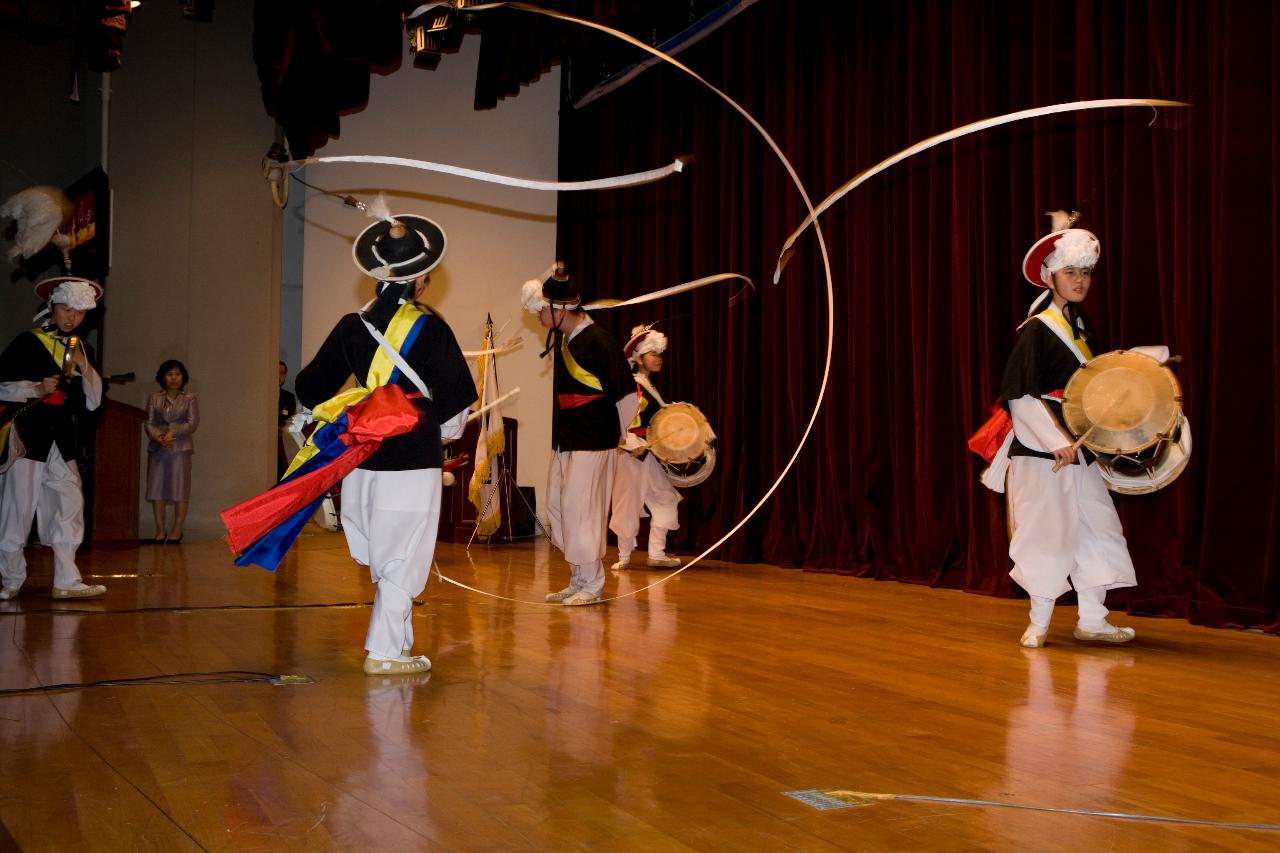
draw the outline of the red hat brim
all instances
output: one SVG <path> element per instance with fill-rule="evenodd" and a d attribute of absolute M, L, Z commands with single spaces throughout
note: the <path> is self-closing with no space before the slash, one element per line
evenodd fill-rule
<path fill-rule="evenodd" d="M 630 359 L 635 350 L 642 341 L 649 335 L 651 330 L 647 329 L 646 330 L 632 337 L 624 347 L 624 357 Z"/>
<path fill-rule="evenodd" d="M 1046 288 L 1047 284 L 1041 279 L 1041 273 L 1045 261 L 1054 250 L 1058 241 L 1065 232 L 1060 231 L 1046 235 L 1038 240 L 1029 250 L 1023 260 L 1022 268 L 1025 279 L 1037 287 Z"/>
<path fill-rule="evenodd" d="M 41 281 L 34 286 L 34 293 L 42 300 L 47 301 L 58 286 L 64 283 L 75 282 L 81 282 L 87 284 L 93 288 L 95 293 L 95 300 L 101 300 L 104 290 L 97 282 L 77 276 L 58 276 Z"/>

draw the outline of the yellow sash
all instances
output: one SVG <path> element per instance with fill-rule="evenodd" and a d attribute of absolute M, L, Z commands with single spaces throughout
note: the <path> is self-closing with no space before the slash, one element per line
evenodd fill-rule
<path fill-rule="evenodd" d="M 49 352 L 51 357 L 60 371 L 61 369 L 66 349 L 66 344 L 39 326 L 31 330 Z M 62 351 L 62 355 L 58 351 L 60 347 Z"/>
<path fill-rule="evenodd" d="M 569 346 L 569 336 L 565 334 L 562 338 L 561 351 L 565 366 L 572 377 L 580 383 L 597 391 L 604 391 L 600 379 L 581 366 L 572 356 Z"/>
<path fill-rule="evenodd" d="M 1072 341 L 1079 349 L 1087 361 L 1092 359 L 1093 355 L 1086 341 L 1081 337 L 1077 337 L 1074 330 L 1060 311 L 1055 308 L 1050 308 L 1040 313 L 1050 320 L 1066 334 L 1066 339 Z"/>
<path fill-rule="evenodd" d="M 387 384 L 396 367 L 382 346 L 378 346 L 371 362 L 364 384 L 354 386 L 341 392 L 312 409 L 313 420 L 326 424 L 335 422 L 346 408 L 364 399 L 377 387 Z M 413 303 L 406 303 L 399 308 L 389 324 L 384 336 L 388 343 L 398 351 L 402 350 L 406 338 L 423 314 Z M 309 436 L 307 441 L 295 456 L 284 475 L 288 476 L 319 452 Z"/>

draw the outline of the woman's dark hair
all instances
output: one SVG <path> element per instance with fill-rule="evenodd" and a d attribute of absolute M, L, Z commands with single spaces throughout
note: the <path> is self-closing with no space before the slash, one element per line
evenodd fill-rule
<path fill-rule="evenodd" d="M 174 359 L 168 359 L 161 364 L 155 375 L 155 380 L 162 390 L 166 387 L 165 376 L 171 369 L 176 368 L 181 372 L 183 379 L 182 389 L 184 389 L 189 380 L 189 375 L 185 366 L 181 361 Z"/>

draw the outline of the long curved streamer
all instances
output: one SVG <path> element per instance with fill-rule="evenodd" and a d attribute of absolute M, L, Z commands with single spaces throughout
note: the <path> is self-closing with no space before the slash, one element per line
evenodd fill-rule
<path fill-rule="evenodd" d="M 1190 103 L 1169 100 L 1140 98 L 1121 98 L 1078 101 L 1023 110 L 967 124 L 918 142 L 862 172 L 836 190 L 813 209 L 786 241 L 780 254 L 772 281 L 778 284 L 783 269 L 791 257 L 796 239 L 824 212 L 851 190 L 893 165 L 930 148 L 982 130 L 1027 119 L 1080 110 L 1125 107 L 1148 107 L 1155 111 L 1157 107 L 1188 108 Z"/>
<path fill-rule="evenodd" d="M 590 311 L 624 307 L 653 301 L 696 289 L 705 286 L 725 281 L 738 280 L 745 282 L 748 287 L 754 289 L 754 284 L 751 279 L 746 276 L 735 273 L 722 273 L 687 282 L 625 300 L 609 299 L 601 299 L 582 305 L 583 310 Z"/>
<path fill-rule="evenodd" d="M 734 536 L 768 501 L 794 466 L 813 430 L 822 406 L 829 380 L 834 340 L 834 287 L 829 255 L 821 227 L 815 223 L 814 228 L 823 262 L 827 311 L 825 359 L 822 380 L 809 419 L 794 451 L 772 484 L 750 510 L 714 543 L 684 565 L 650 584 L 612 598 L 604 599 L 602 603 L 636 595 L 670 580 L 700 562 Z M 811 218 L 817 216 L 813 204 L 793 165 L 770 134 L 748 111 L 729 96 L 675 58 L 622 32 L 595 22 L 519 2 L 502 2 L 467 7 L 469 13 L 507 7 L 566 21 L 608 34 L 658 58 L 685 73 L 720 98 L 754 128 L 782 164 L 798 191 Z M 485 593 L 490 596 L 518 603 L 544 603 L 523 601 Z"/>
<path fill-rule="evenodd" d="M 291 165 L 302 166 L 313 164 L 338 163 L 353 163 L 398 166 L 452 175 L 473 180 L 538 191 L 581 191 L 614 189 L 652 183 L 682 171 L 687 161 L 678 158 L 666 167 L 614 177 L 583 181 L 567 182 L 532 180 L 433 162 L 400 157 L 376 155 L 343 155 L 311 158 L 291 161 Z"/>

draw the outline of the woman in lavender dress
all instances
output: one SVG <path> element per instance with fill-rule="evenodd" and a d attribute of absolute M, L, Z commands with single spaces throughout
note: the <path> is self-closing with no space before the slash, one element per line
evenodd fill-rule
<path fill-rule="evenodd" d="M 147 499 L 152 504 L 155 523 L 154 543 L 181 543 L 190 494 L 191 459 L 194 449 L 191 435 L 196 430 L 199 420 L 196 396 L 185 390 L 190 375 L 181 361 L 171 359 L 165 361 L 156 372 L 156 381 L 163 390 L 151 395 L 148 401 L 146 431 L 151 440 L 148 449 Z M 173 525 L 166 528 L 167 504 L 173 504 L 175 509 Z"/>

